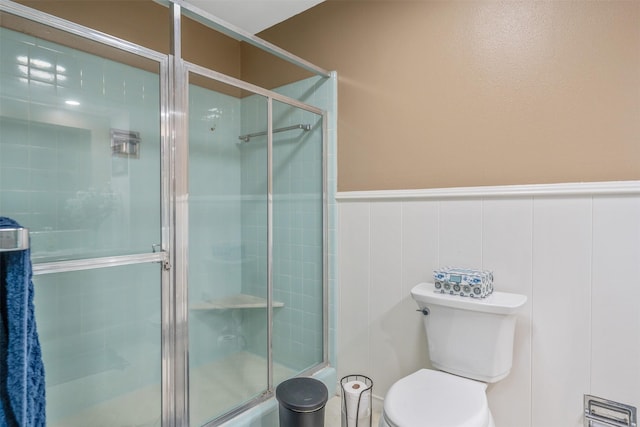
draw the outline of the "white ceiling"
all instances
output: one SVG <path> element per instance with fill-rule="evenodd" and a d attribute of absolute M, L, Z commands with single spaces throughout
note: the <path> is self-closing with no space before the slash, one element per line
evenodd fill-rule
<path fill-rule="evenodd" d="M 186 0 L 191 4 L 252 34 L 255 34 L 304 11 L 320 3 L 325 0 Z"/>

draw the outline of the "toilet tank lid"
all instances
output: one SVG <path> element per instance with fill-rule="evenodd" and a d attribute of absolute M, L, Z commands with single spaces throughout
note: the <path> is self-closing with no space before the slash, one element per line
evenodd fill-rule
<path fill-rule="evenodd" d="M 435 284 L 425 282 L 414 286 L 411 291 L 412 296 L 419 305 L 436 305 L 482 312 L 501 314 L 512 314 L 518 309 L 526 303 L 527 299 L 525 295 L 494 291 L 492 294 L 485 298 L 476 298 L 464 297 L 456 295 L 443 294 L 435 291 Z"/>

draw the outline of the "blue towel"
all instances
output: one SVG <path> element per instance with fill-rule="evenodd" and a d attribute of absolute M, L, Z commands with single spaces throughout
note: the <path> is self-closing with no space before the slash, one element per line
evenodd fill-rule
<path fill-rule="evenodd" d="M 36 326 L 33 301 L 34 291 L 30 255 L 30 249 L 18 251 L 0 252 L 0 427 L 42 427 L 46 426 L 45 409 L 45 387 L 44 368 Z M 18 223 L 6 217 L 0 217 L 0 229 L 21 227 Z"/>

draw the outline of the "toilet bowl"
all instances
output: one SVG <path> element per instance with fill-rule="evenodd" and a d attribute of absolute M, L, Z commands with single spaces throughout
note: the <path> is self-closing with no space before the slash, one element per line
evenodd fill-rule
<path fill-rule="evenodd" d="M 427 369 L 422 369 L 397 381 L 386 394 L 383 411 L 378 427 L 495 427 L 492 416 L 489 410 L 485 391 L 486 384 L 439 371 Z"/>

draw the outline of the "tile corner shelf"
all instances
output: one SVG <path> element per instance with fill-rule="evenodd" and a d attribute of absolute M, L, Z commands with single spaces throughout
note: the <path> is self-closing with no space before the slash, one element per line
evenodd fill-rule
<path fill-rule="evenodd" d="M 251 295 L 243 294 L 236 294 L 216 299 L 205 301 L 200 301 L 192 304 L 190 308 L 192 310 L 218 310 L 235 309 L 258 308 L 267 308 L 267 299 Z M 273 307 L 283 307 L 284 303 L 276 301 L 273 301 Z"/>

